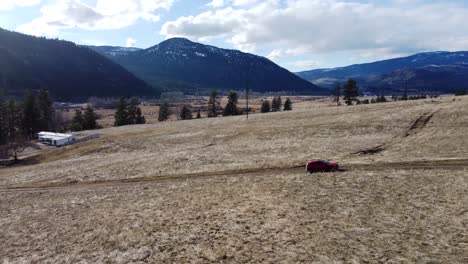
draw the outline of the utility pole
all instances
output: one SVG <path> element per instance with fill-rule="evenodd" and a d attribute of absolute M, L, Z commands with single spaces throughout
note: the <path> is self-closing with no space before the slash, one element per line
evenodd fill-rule
<path fill-rule="evenodd" d="M 403 100 L 408 100 L 407 91 L 407 84 L 408 80 L 406 78 L 405 82 L 404 95 Z"/>
<path fill-rule="evenodd" d="M 247 120 L 249 117 L 249 83 L 247 79 L 246 84 L 246 112 L 247 110 L 246 115 Z"/>

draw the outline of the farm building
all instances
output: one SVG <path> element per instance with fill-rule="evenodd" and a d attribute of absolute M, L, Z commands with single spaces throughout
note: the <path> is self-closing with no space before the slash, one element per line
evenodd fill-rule
<path fill-rule="evenodd" d="M 69 144 L 73 144 L 77 142 L 77 138 L 74 136 L 70 134 L 65 134 L 49 132 L 41 132 L 37 134 L 39 139 L 42 143 L 46 144 L 59 147 L 60 146 L 68 145 Z"/>

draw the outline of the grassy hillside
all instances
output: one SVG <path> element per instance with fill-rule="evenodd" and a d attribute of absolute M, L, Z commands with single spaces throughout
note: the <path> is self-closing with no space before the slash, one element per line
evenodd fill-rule
<path fill-rule="evenodd" d="M 27 90 L 44 88 L 48 89 L 53 97 L 59 100 L 85 99 L 91 96 L 125 96 L 140 95 L 155 96 L 159 93 L 119 65 L 105 57 L 85 47 L 78 46 L 71 42 L 35 37 L 0 29 L 0 95 L 23 95 Z"/>
<path fill-rule="evenodd" d="M 462 263 L 464 259 L 467 178 L 468 172 L 468 133 L 468 97 L 434 99 L 336 108 L 328 101 L 312 101 L 295 104 L 295 111 L 253 115 L 248 121 L 243 117 L 216 118 L 104 129 L 100 139 L 44 152 L 31 159 L 38 164 L 0 170 L 1 211 L 0 234 L 5 246 L 0 249 L 0 256 L 11 261 L 92 262 L 116 261 L 121 263 L 136 262 L 279 262 L 336 263 L 341 261 L 413 263 L 421 260 L 444 263 Z M 312 158 L 325 158 L 338 161 L 347 171 L 309 175 L 304 172 L 305 161 Z"/>

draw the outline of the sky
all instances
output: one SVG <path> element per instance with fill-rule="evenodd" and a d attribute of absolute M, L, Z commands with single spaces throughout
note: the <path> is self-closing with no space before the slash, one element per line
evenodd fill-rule
<path fill-rule="evenodd" d="M 237 49 L 263 56 L 292 71 L 337 67 L 409 55 L 420 52 L 433 51 L 453 51 L 468 50 L 468 0 L 382 0 L 378 1 L 362 0 L 0 0 L 0 27 L 32 35 L 63 39 L 86 45 L 105 45 L 147 48 L 173 37 L 184 37 L 194 41 L 229 49 Z"/>

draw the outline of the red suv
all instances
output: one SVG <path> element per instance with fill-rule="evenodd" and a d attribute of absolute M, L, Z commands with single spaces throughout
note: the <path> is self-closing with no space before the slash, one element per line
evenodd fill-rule
<path fill-rule="evenodd" d="M 324 160 L 311 160 L 307 163 L 306 167 L 306 171 L 310 173 L 319 172 L 325 172 L 323 171 L 329 172 L 338 170 L 338 166 L 339 167 L 337 163 Z"/>

